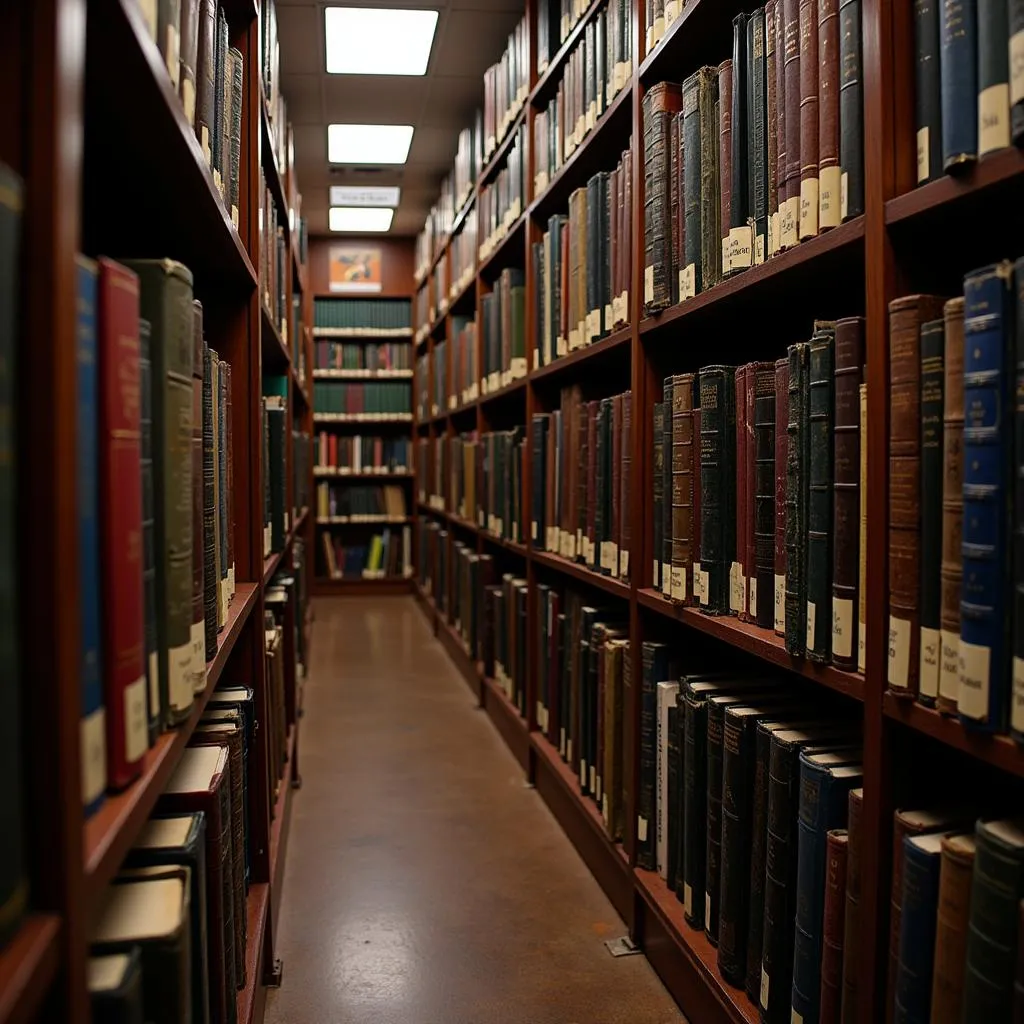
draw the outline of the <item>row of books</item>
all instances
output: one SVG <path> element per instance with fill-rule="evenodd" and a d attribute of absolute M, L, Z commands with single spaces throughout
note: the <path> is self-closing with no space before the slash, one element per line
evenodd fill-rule
<path fill-rule="evenodd" d="M 537 285 L 533 311 L 536 343 L 534 366 L 544 366 L 576 349 L 600 340 L 613 330 L 628 323 L 632 256 L 632 219 L 631 152 L 626 150 L 614 171 L 595 174 L 584 188 L 575 190 L 570 197 L 568 215 L 554 214 L 541 241 L 533 245 L 531 253 Z"/>
<path fill-rule="evenodd" d="M 396 381 L 347 382 L 316 380 L 313 386 L 313 407 L 315 413 L 349 414 L 387 414 L 411 412 L 410 387 L 408 381 Z"/>
<path fill-rule="evenodd" d="M 417 357 L 414 373 L 413 387 L 415 399 L 415 409 L 417 418 L 420 422 L 432 415 L 430 381 L 433 351 L 427 351 Z"/>
<path fill-rule="evenodd" d="M 292 430 L 292 516 L 294 521 L 310 505 L 311 481 L 313 466 L 313 439 L 300 420 L 296 420 Z"/>
<path fill-rule="evenodd" d="M 315 344 L 316 369 L 365 370 L 369 372 L 411 369 L 411 347 L 408 342 L 340 342 L 324 340 L 317 340 Z"/>
<path fill-rule="evenodd" d="M 261 183 L 262 209 L 260 220 L 262 231 L 260 250 L 259 280 L 261 300 L 272 322 L 279 332 L 283 343 L 289 345 L 289 322 L 292 311 L 288 304 L 287 291 L 291 268 L 291 260 L 286 235 L 287 217 L 278 207 L 267 185 L 261 169 Z"/>
<path fill-rule="evenodd" d="M 587 23 L 569 56 L 555 96 L 535 115 L 533 141 L 534 197 L 539 196 L 563 164 L 582 143 L 614 98 L 630 80 L 632 62 L 631 35 L 634 13 L 631 0 L 610 0 Z"/>
<path fill-rule="evenodd" d="M 934 2 L 915 5 L 915 132 L 918 185 L 938 179 L 943 173 L 958 174 L 990 154 L 1012 145 L 1024 145 L 1024 98 L 1011 72 L 1019 48 L 1020 17 L 1011 4 L 989 0 L 968 0 L 951 8 Z"/>
<path fill-rule="evenodd" d="M 260 0 L 260 51 L 262 90 L 265 99 L 270 127 L 271 146 L 277 166 L 283 178 L 288 167 L 288 154 L 293 147 L 288 144 L 292 129 L 287 118 L 287 110 L 281 87 L 280 44 L 276 6 L 274 0 Z M 182 8 L 186 7 L 188 3 L 182 3 Z"/>
<path fill-rule="evenodd" d="M 732 274 L 748 268 L 863 213 L 863 120 L 860 67 L 860 0 L 826 4 L 819 24 L 818 6 L 793 0 L 768 1 L 765 7 L 733 19 L 733 56 L 716 67 L 703 67 L 683 83 L 661 82 L 646 93 L 643 102 L 645 181 L 645 309 L 649 315 L 702 292 Z"/>
<path fill-rule="evenodd" d="M 140 5 L 149 35 L 158 48 L 166 66 L 174 92 L 179 94 L 187 121 L 194 131 L 228 214 L 237 229 L 239 212 L 241 121 L 243 97 L 244 59 L 240 50 L 230 46 L 228 24 L 224 8 L 212 0 L 197 0 L 193 3 Z"/>
<path fill-rule="evenodd" d="M 455 293 L 466 287 L 472 282 L 475 271 L 478 246 L 478 222 L 477 211 L 474 206 L 466 216 L 458 232 L 452 238 L 450 248 L 451 269 L 450 276 L 449 297 L 454 298 Z"/>
<path fill-rule="evenodd" d="M 376 334 L 411 335 L 411 302 L 407 299 L 358 299 L 314 298 L 314 326 L 317 331 L 335 329 L 359 331 L 369 335 Z"/>
<path fill-rule="evenodd" d="M 317 521 L 329 521 L 339 517 L 355 522 L 386 517 L 405 519 L 408 514 L 405 492 L 402 486 L 395 484 L 380 486 L 371 486 L 344 484 L 323 481 L 317 484 Z"/>
<path fill-rule="evenodd" d="M 462 130 L 459 134 L 456 155 L 451 176 L 451 192 L 453 196 L 453 210 L 457 213 L 464 205 L 472 193 L 483 167 L 483 116 L 478 110 L 473 125 Z"/>
<path fill-rule="evenodd" d="M 866 447 L 861 444 L 866 412 L 866 386 L 861 384 L 864 353 L 864 319 L 848 318 L 834 322 L 818 321 L 810 341 L 790 345 L 787 358 L 737 367 L 713 366 L 665 379 L 664 401 L 654 406 L 654 585 L 667 597 L 716 615 L 732 614 L 781 634 L 791 655 L 863 671 Z"/>
<path fill-rule="evenodd" d="M 464 316 L 453 316 L 451 323 L 452 333 L 452 385 L 447 398 L 448 407 L 457 406 L 477 399 L 479 391 L 479 359 L 476 322 L 475 318 Z"/>
<path fill-rule="evenodd" d="M 412 576 L 411 526 L 406 525 L 399 530 L 387 527 L 380 533 L 373 534 L 367 543 L 347 543 L 339 536 L 332 536 L 328 530 L 321 533 L 321 545 L 323 557 L 321 568 L 328 579 L 404 579 Z"/>
<path fill-rule="evenodd" d="M 525 377 L 527 373 L 525 307 L 525 281 L 522 268 L 505 268 L 495 283 L 493 290 L 482 296 L 480 313 L 482 346 L 482 365 L 481 390 L 486 393 L 498 390 L 513 380 Z"/>
<path fill-rule="evenodd" d="M 317 436 L 316 460 L 315 467 L 317 471 L 334 470 L 341 474 L 370 472 L 391 473 L 408 472 L 410 465 L 410 439 L 405 437 L 390 438 L 378 436 L 340 435 L 332 431 L 321 430 Z"/>
<path fill-rule="evenodd" d="M 263 487 L 263 558 L 284 550 L 292 519 L 292 512 L 287 505 L 286 478 L 286 441 L 288 426 L 287 390 L 288 384 L 286 377 L 264 377 L 264 396 L 261 401 L 261 424 Z"/>
<path fill-rule="evenodd" d="M 505 235 L 510 227 L 520 216 L 525 208 L 526 129 L 524 125 L 520 125 L 506 153 L 504 165 L 497 173 L 493 181 L 479 190 L 477 205 L 479 221 L 478 227 L 479 243 L 478 256 L 480 261 L 485 260 Z"/>
<path fill-rule="evenodd" d="M 448 307 L 449 281 L 449 271 L 447 259 L 441 259 L 428 277 L 427 284 L 429 299 L 428 312 L 431 322 L 437 316 L 446 312 Z"/>
<path fill-rule="evenodd" d="M 247 984 L 247 923 L 246 898 L 251 877 L 254 839 L 249 829 L 247 795 L 250 771 L 259 763 L 254 754 L 256 721 L 252 689 L 243 686 L 216 689 L 151 817 L 127 856 L 121 870 L 104 893 L 91 935 L 88 983 L 95 1020 L 206 1020 L 222 1024 L 236 1020 L 237 992 Z M 273 657 L 283 661 L 283 651 L 275 648 Z"/>
<path fill-rule="evenodd" d="M 537 8 L 537 33 L 536 37 L 537 55 L 537 73 L 542 76 L 550 61 L 560 49 L 572 30 L 586 11 L 589 5 L 583 0 L 539 0 Z M 615 0 L 621 5 L 625 0 Z"/>
<path fill-rule="evenodd" d="M 430 291 L 428 283 L 424 283 L 415 293 L 414 302 L 414 315 L 417 328 L 415 336 L 417 343 L 422 339 L 429 330 L 434 318 L 430 312 Z"/>
<path fill-rule="evenodd" d="M 489 159 L 499 143 L 503 140 L 526 100 L 529 90 L 529 21 L 525 15 L 509 36 L 505 50 L 500 60 L 484 72 L 484 105 L 483 112 L 484 160 Z"/>
<path fill-rule="evenodd" d="M 1012 439 L 1024 420 L 1016 395 L 1023 379 L 1014 348 L 1024 323 L 1024 259 L 980 268 L 965 275 L 963 295 L 952 298 L 918 294 L 895 300 L 889 307 L 890 484 L 889 489 L 889 631 L 888 684 L 891 691 L 957 715 L 966 725 L 999 732 L 1010 728 L 1017 739 L 1024 741 L 1024 697 L 1019 668 L 1024 656 L 1024 604 L 1021 600 L 1021 568 L 1009 554 L 1019 542 L 1024 505 L 1016 483 L 1022 458 Z"/>
<path fill-rule="evenodd" d="M 171 260 L 93 260 L 78 258 L 78 436 L 82 686 L 82 793 L 87 814 L 99 807 L 106 789 L 122 789 L 140 774 L 144 754 L 160 732 L 188 719 L 195 697 L 206 689 L 206 664 L 215 654 L 234 590 L 231 368 L 205 342 L 202 305 L 193 299 L 191 272 Z"/>
<path fill-rule="evenodd" d="M 601 574 L 629 579 L 631 537 L 630 490 L 633 485 L 630 453 L 632 409 L 632 392 L 592 401 L 584 400 L 579 384 L 562 390 L 559 409 L 549 414 L 534 414 L 530 429 L 532 486 L 531 535 L 535 547 L 578 562 Z"/>

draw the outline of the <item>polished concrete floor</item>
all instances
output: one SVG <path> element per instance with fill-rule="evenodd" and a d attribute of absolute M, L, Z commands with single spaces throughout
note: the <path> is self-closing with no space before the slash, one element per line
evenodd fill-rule
<path fill-rule="evenodd" d="M 318 599 L 300 745 L 302 789 L 295 793 L 277 950 L 284 963 L 284 986 L 268 994 L 267 1024 L 673 1024 L 684 1020 L 645 959 L 639 956 L 612 959 L 602 941 L 625 933 L 623 924 L 518 766 L 430 630 L 413 598 Z"/>

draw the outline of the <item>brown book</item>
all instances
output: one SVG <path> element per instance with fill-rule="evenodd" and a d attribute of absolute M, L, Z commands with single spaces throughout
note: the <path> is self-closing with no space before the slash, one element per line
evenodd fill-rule
<path fill-rule="evenodd" d="M 693 524 L 694 500 L 695 454 L 693 417 L 694 374 L 688 373 L 674 377 L 672 387 L 672 438 L 673 442 L 672 465 L 672 581 L 671 598 L 684 603 L 693 593 L 692 567 L 695 551 Z"/>
<path fill-rule="evenodd" d="M 767 206 L 769 218 L 768 256 L 774 255 L 778 247 L 778 107 L 778 73 L 776 65 L 776 0 L 767 0 L 765 7 L 766 103 L 767 161 Z"/>
<path fill-rule="evenodd" d="M 1020 940 L 1024 933 L 1024 899 L 1019 904 L 1017 956 L 1013 1004 L 1013 1024 L 1024 1024 L 1024 941 Z"/>
<path fill-rule="evenodd" d="M 612 510 L 608 562 L 608 571 L 614 576 L 618 577 L 618 554 L 621 536 L 621 505 L 619 492 L 621 480 L 622 440 L 621 428 L 622 418 L 622 394 L 612 398 L 611 448 L 611 479 L 607 484 L 610 488 Z"/>
<path fill-rule="evenodd" d="M 890 354 L 890 450 L 889 535 L 889 588 L 890 592 L 888 686 L 896 695 L 917 696 L 920 662 L 919 579 L 921 511 L 920 506 L 920 329 L 922 324 L 940 316 L 943 300 L 937 296 L 913 295 L 892 301 L 889 306 Z"/>
<path fill-rule="evenodd" d="M 819 189 L 818 228 L 822 231 L 838 226 L 841 222 L 840 120 L 839 113 L 840 86 L 839 63 L 839 21 L 838 12 L 839 0 L 818 0 L 818 41 Z"/>
<path fill-rule="evenodd" d="M 975 837 L 970 834 L 944 836 L 942 843 L 934 955 L 931 1006 L 931 1024 L 961 1024 L 964 980 L 973 864 L 975 855 Z"/>
<path fill-rule="evenodd" d="M 734 375 L 735 406 L 735 478 L 736 482 L 735 503 L 735 558 L 730 571 L 729 609 L 731 614 L 736 614 L 741 621 L 748 620 L 747 580 L 754 567 L 746 562 L 747 552 L 746 538 L 748 497 L 747 453 L 749 436 L 747 428 L 747 375 L 753 376 L 753 364 L 738 366 Z"/>
<path fill-rule="evenodd" d="M 696 442 L 701 438 L 701 409 L 695 405 L 693 412 L 693 422 L 692 431 L 695 442 L 693 457 L 693 494 L 692 517 L 692 557 L 693 561 L 690 586 L 691 604 L 696 607 L 700 604 L 699 595 L 700 548 L 701 542 L 701 480 L 699 447 Z"/>
<path fill-rule="evenodd" d="M 774 472 L 771 473 L 770 486 L 759 487 L 758 465 L 759 455 L 756 427 L 757 423 L 756 400 L 766 373 L 772 376 L 772 392 L 774 369 L 773 364 L 768 362 L 753 362 L 747 365 L 745 389 L 746 458 L 744 487 L 746 499 L 743 544 L 743 561 L 746 578 L 743 585 L 746 621 L 757 622 L 757 529 L 759 498 L 774 494 Z"/>
<path fill-rule="evenodd" d="M 897 810 L 894 815 L 889 947 L 886 999 L 885 1009 L 887 1021 L 892 1022 L 895 1010 L 895 991 L 898 969 L 903 887 L 904 841 L 909 836 L 940 832 L 949 829 L 957 820 L 957 815 L 944 812 Z"/>
<path fill-rule="evenodd" d="M 192 375 L 193 416 L 192 431 L 192 518 L 193 537 L 192 558 L 192 613 L 191 632 L 192 654 L 191 664 L 193 692 L 198 695 L 206 689 L 205 613 L 204 598 L 204 528 L 203 423 L 202 419 L 204 354 L 203 335 L 203 309 L 199 300 L 193 300 L 193 352 Z"/>
<path fill-rule="evenodd" d="M 848 798 L 846 889 L 846 902 L 844 919 L 841 1024 L 859 1024 L 859 969 L 861 866 L 861 816 L 863 804 L 863 788 L 852 789 Z"/>
<path fill-rule="evenodd" d="M 823 935 L 819 1024 L 839 1024 L 841 1016 L 847 875 L 848 830 L 830 830 L 827 835 L 825 890 L 823 921 Z"/>
<path fill-rule="evenodd" d="M 669 290 L 672 304 L 680 302 L 679 283 L 679 271 L 683 265 L 683 205 L 681 201 L 682 191 L 681 175 L 683 162 L 682 157 L 682 114 L 681 110 L 682 94 L 680 89 L 678 96 L 680 110 L 669 115 L 669 140 L 667 168 L 669 177 L 668 188 L 670 215 L 670 245 L 671 261 L 667 268 L 669 275 Z"/>
<path fill-rule="evenodd" d="M 604 706 L 603 714 L 604 734 L 603 753 L 604 757 L 602 794 L 603 814 L 607 833 L 613 841 L 621 841 L 624 831 L 625 801 L 625 777 L 623 767 L 624 664 L 629 646 L 628 639 L 617 637 L 609 640 L 604 649 Z"/>
<path fill-rule="evenodd" d="M 785 539 L 786 529 L 786 503 L 788 436 L 782 425 L 788 423 L 789 358 L 781 358 L 775 362 L 775 420 L 777 427 L 775 434 L 775 526 L 774 575 L 774 632 L 779 635 L 785 635 L 785 584 L 787 565 L 787 555 Z"/>
<path fill-rule="evenodd" d="M 801 241 L 815 236 L 818 232 L 819 192 L 819 123 L 818 0 L 800 0 L 799 13 L 799 71 L 800 93 L 799 107 L 800 137 L 800 186 L 799 237 Z"/>
<path fill-rule="evenodd" d="M 197 90 L 196 86 L 200 8 L 199 0 L 180 0 L 180 19 L 179 62 L 180 66 L 179 91 L 185 114 L 190 126 L 195 126 Z"/>
<path fill-rule="evenodd" d="M 632 535 L 631 526 L 631 491 L 632 395 L 628 390 L 622 397 L 621 440 L 622 447 L 620 483 L 620 524 L 619 575 L 625 579 L 629 579 L 629 554 Z"/>
<path fill-rule="evenodd" d="M 949 300 L 944 307 L 945 337 L 944 386 L 944 434 L 942 512 L 942 556 L 940 578 L 941 608 L 941 647 L 938 710 L 954 716 L 958 709 L 960 608 L 962 565 L 961 547 L 963 503 L 962 483 L 963 479 L 962 441 L 964 422 L 964 300 L 962 296 Z"/>
<path fill-rule="evenodd" d="M 731 220 L 732 149 L 731 113 L 732 109 L 733 66 L 731 59 L 727 59 L 718 66 L 718 77 L 719 89 L 718 100 L 720 141 L 719 154 L 720 210 L 720 229 L 722 238 L 721 253 L 721 272 L 723 276 L 729 271 L 728 259 L 729 249 L 728 237 Z"/>
<path fill-rule="evenodd" d="M 860 406 L 859 395 L 864 359 L 864 318 L 854 317 L 837 320 L 835 334 L 834 440 L 833 623 L 832 658 L 837 668 L 856 669 L 858 644 L 858 612 L 860 485 Z"/>
<path fill-rule="evenodd" d="M 210 959 L 209 972 L 211 1007 L 219 1008 L 221 1020 L 235 1019 L 229 1008 L 235 1004 L 239 966 L 235 964 L 235 886 L 231 832 L 230 752 L 227 746 L 187 747 L 157 806 L 159 812 L 182 813 L 203 812 L 206 823 L 207 942 Z M 244 975 L 244 962 L 240 968 Z"/>
<path fill-rule="evenodd" d="M 780 230 L 782 248 L 790 248 L 799 242 L 802 117 L 800 13 L 801 0 L 782 0 L 783 20 L 782 24 L 785 86 L 785 169 L 783 178 L 786 202 Z"/>
<path fill-rule="evenodd" d="M 775 29 L 776 109 L 775 129 L 777 154 L 776 163 L 776 223 L 775 238 L 776 252 L 791 243 L 783 243 L 782 228 L 788 203 L 787 178 L 788 159 L 787 150 L 786 97 L 786 63 L 785 34 L 786 0 L 776 0 L 774 21 Z"/>

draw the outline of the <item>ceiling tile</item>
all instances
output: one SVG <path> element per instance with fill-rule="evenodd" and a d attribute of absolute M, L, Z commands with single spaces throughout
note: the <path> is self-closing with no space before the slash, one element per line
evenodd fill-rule
<path fill-rule="evenodd" d="M 325 65 L 323 16 L 320 6 L 308 3 L 302 6 L 288 7 L 277 11 L 281 74 L 307 73 L 324 71 Z"/>

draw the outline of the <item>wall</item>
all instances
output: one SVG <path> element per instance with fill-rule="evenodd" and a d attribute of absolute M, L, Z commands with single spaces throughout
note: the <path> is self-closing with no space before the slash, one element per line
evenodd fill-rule
<path fill-rule="evenodd" d="M 311 238 L 309 244 L 309 281 L 314 295 L 329 295 L 329 248 L 336 244 L 356 244 L 381 249 L 383 290 L 375 295 L 379 297 L 411 297 L 413 290 L 414 239 L 408 238 L 391 238 L 376 236 L 365 237 L 344 235 Z"/>

